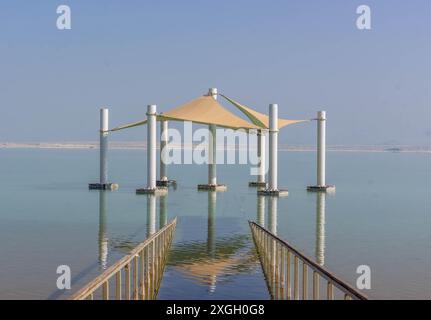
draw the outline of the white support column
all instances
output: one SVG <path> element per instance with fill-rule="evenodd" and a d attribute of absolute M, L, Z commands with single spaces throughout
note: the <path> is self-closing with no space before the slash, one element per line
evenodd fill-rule
<path fill-rule="evenodd" d="M 156 148 L 157 138 L 156 133 L 157 109 L 156 105 L 148 105 L 147 112 L 147 176 L 147 186 L 144 188 L 135 190 L 137 194 L 163 194 L 167 192 L 167 188 L 163 187 L 157 187 L 156 174 L 157 174 L 156 165 Z"/>
<path fill-rule="evenodd" d="M 208 184 L 211 185 L 216 186 L 217 184 L 216 167 L 216 125 L 209 125 L 209 147 L 208 149 L 209 153 L 208 174 Z"/>
<path fill-rule="evenodd" d="M 306 189 L 309 191 L 335 191 L 335 186 L 326 184 L 326 111 L 319 111 L 317 114 L 317 167 L 317 184 L 314 186 L 310 186 Z"/>
<path fill-rule="evenodd" d="M 210 124 L 208 127 L 208 133 L 209 131 L 208 138 L 208 184 L 202 184 L 198 185 L 198 190 L 222 191 L 226 191 L 226 185 L 218 184 L 217 179 L 216 169 L 217 159 L 216 154 L 217 156 L 217 140 L 216 142 L 217 126 L 214 124 Z M 217 88 L 210 88 L 207 96 L 211 96 L 213 99 L 217 100 L 218 93 Z"/>
<path fill-rule="evenodd" d="M 107 108 L 101 108 L 100 111 L 100 176 L 99 183 L 102 185 L 106 185 L 108 182 L 108 165 L 107 161 L 108 143 L 109 118 L 109 112 Z"/>
<path fill-rule="evenodd" d="M 317 119 L 317 186 L 326 186 L 325 176 L 326 164 L 326 111 L 319 111 Z"/>
<path fill-rule="evenodd" d="M 267 189 L 263 190 L 258 190 L 258 194 L 262 195 L 273 196 L 288 196 L 288 190 L 280 190 L 278 186 L 278 130 L 278 104 L 270 104 L 269 107 L 269 172 L 268 176 L 269 176 Z"/>
<path fill-rule="evenodd" d="M 89 189 L 104 190 L 114 190 L 118 189 L 118 184 L 108 182 L 108 159 L 107 161 L 108 153 L 108 145 L 109 123 L 109 110 L 106 108 L 100 108 L 100 118 L 99 137 L 100 141 L 99 146 L 99 183 L 89 183 Z"/>
<path fill-rule="evenodd" d="M 259 161 L 259 168 L 258 181 L 257 179 L 258 184 L 265 184 L 265 165 L 266 167 L 265 158 L 265 137 L 264 132 L 260 129 L 257 134 L 257 153 Z"/>
<path fill-rule="evenodd" d="M 208 178 L 208 184 L 216 186 L 217 185 L 216 168 L 216 134 L 217 130 L 216 125 L 209 125 L 209 149 L 208 147 L 209 153 Z M 213 97 L 216 101 L 218 92 L 217 88 L 210 88 L 209 91 L 209 95 Z"/>
<path fill-rule="evenodd" d="M 271 104 L 269 107 L 269 166 L 270 164 L 269 171 L 269 191 L 278 191 L 278 104 Z"/>
<path fill-rule="evenodd" d="M 161 136 L 160 139 L 160 181 L 165 182 L 169 181 L 168 180 L 167 175 L 167 168 L 166 164 L 164 160 L 166 153 L 166 147 L 168 140 L 168 121 L 163 119 L 160 123 Z"/>
<path fill-rule="evenodd" d="M 257 181 L 255 181 L 249 182 L 249 187 L 253 187 L 264 188 L 268 185 L 267 184 L 265 180 L 266 170 L 266 163 L 265 157 L 266 159 L 265 138 L 265 133 L 263 129 L 258 129 L 257 132 L 257 157 L 258 161 L 257 176 Z"/>
<path fill-rule="evenodd" d="M 156 105 L 148 105 L 147 112 L 147 189 L 156 189 L 156 115 L 157 109 Z"/>

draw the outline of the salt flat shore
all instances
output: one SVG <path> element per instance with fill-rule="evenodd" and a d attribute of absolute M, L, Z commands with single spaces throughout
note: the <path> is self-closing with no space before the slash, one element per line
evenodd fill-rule
<path fill-rule="evenodd" d="M 327 151 L 331 152 L 381 152 L 404 153 L 431 153 L 431 147 L 412 146 L 402 145 L 381 145 L 377 146 L 367 145 L 348 146 L 342 145 L 327 145 Z M 26 143 L 4 142 L 0 142 L 0 149 L 97 149 L 99 145 L 99 142 L 54 142 Z M 112 141 L 109 145 L 110 149 L 127 150 L 137 150 L 146 149 L 146 143 L 142 142 L 120 142 Z M 306 152 L 314 152 L 317 148 L 312 145 L 279 145 L 279 151 Z M 234 145 L 228 145 L 225 149 L 235 149 Z M 245 149 L 247 146 L 237 146 L 236 149 Z M 192 145 L 186 144 L 184 149 L 190 149 Z M 180 148 L 180 145 L 173 145 L 173 148 Z M 250 149 L 255 149 L 255 146 L 250 146 Z"/>

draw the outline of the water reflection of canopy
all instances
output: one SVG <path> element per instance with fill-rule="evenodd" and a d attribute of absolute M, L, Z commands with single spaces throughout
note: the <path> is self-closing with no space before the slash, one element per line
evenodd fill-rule
<path fill-rule="evenodd" d="M 213 283 L 213 276 L 223 275 L 227 276 L 246 272 L 256 265 L 258 259 L 255 251 L 247 247 L 248 237 L 243 235 L 238 235 L 218 240 L 214 244 L 215 249 L 214 252 L 208 252 L 208 242 L 201 241 L 195 242 L 188 242 L 176 245 L 171 250 L 168 264 L 174 266 L 179 270 L 204 283 L 209 284 Z M 239 251 L 246 249 L 248 250 L 242 253 Z"/>
<path fill-rule="evenodd" d="M 215 99 L 211 96 L 202 96 L 187 103 L 171 110 L 157 115 L 157 120 L 189 121 L 201 124 L 215 125 L 236 130 L 241 129 L 247 130 L 254 129 L 268 129 L 269 125 L 269 121 L 267 116 L 241 104 L 223 95 L 220 95 L 231 103 L 250 119 L 251 123 L 235 115 L 225 108 Z M 137 122 L 131 123 L 111 129 L 110 131 L 115 131 L 147 124 L 147 120 L 143 120 Z M 279 119 L 279 129 L 288 125 L 306 121 L 309 120 L 297 120 Z"/>

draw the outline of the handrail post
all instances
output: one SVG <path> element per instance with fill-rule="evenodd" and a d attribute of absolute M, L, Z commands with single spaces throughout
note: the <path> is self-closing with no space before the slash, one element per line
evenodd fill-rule
<path fill-rule="evenodd" d="M 103 284 L 103 300 L 109 300 L 109 280 L 106 280 Z"/>
<path fill-rule="evenodd" d="M 118 270 L 116 274 L 116 300 L 121 300 L 122 296 L 121 298 L 121 270 Z"/>
<path fill-rule="evenodd" d="M 313 271 L 313 300 L 319 300 L 319 276 L 317 272 L 315 271 Z"/>
<path fill-rule="evenodd" d="M 302 292 L 303 296 L 303 300 L 307 300 L 308 298 L 308 268 L 306 263 L 303 263 L 303 290 Z"/>
<path fill-rule="evenodd" d="M 127 264 L 125 267 L 125 298 L 126 300 L 130 300 L 130 264 Z"/>

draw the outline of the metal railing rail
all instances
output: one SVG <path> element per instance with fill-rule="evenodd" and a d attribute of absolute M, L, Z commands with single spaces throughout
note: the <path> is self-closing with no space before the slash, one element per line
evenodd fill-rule
<path fill-rule="evenodd" d="M 320 295 L 321 287 L 326 288 L 326 299 L 330 300 L 334 300 L 335 296 L 334 288 L 338 290 L 342 295 L 345 300 L 367 300 L 368 298 L 334 275 L 301 253 L 286 242 L 254 222 L 250 221 L 249 222 L 255 244 L 261 263 L 272 299 L 279 300 L 299 300 L 300 296 L 304 300 L 310 299 L 315 300 L 320 300 Z M 312 272 L 312 280 L 309 284 L 309 268 Z M 300 281 L 300 265 L 302 265 L 302 281 Z M 292 294 L 292 267 L 293 269 L 293 297 Z M 310 298 L 309 290 L 313 291 Z"/>
<path fill-rule="evenodd" d="M 156 298 L 159 290 L 168 253 L 173 239 L 173 235 L 176 227 L 177 217 L 168 224 L 152 235 L 133 249 L 129 254 L 122 258 L 108 269 L 69 298 L 72 300 L 91 300 L 100 299 L 107 300 L 111 299 L 118 300 L 152 300 Z"/>

